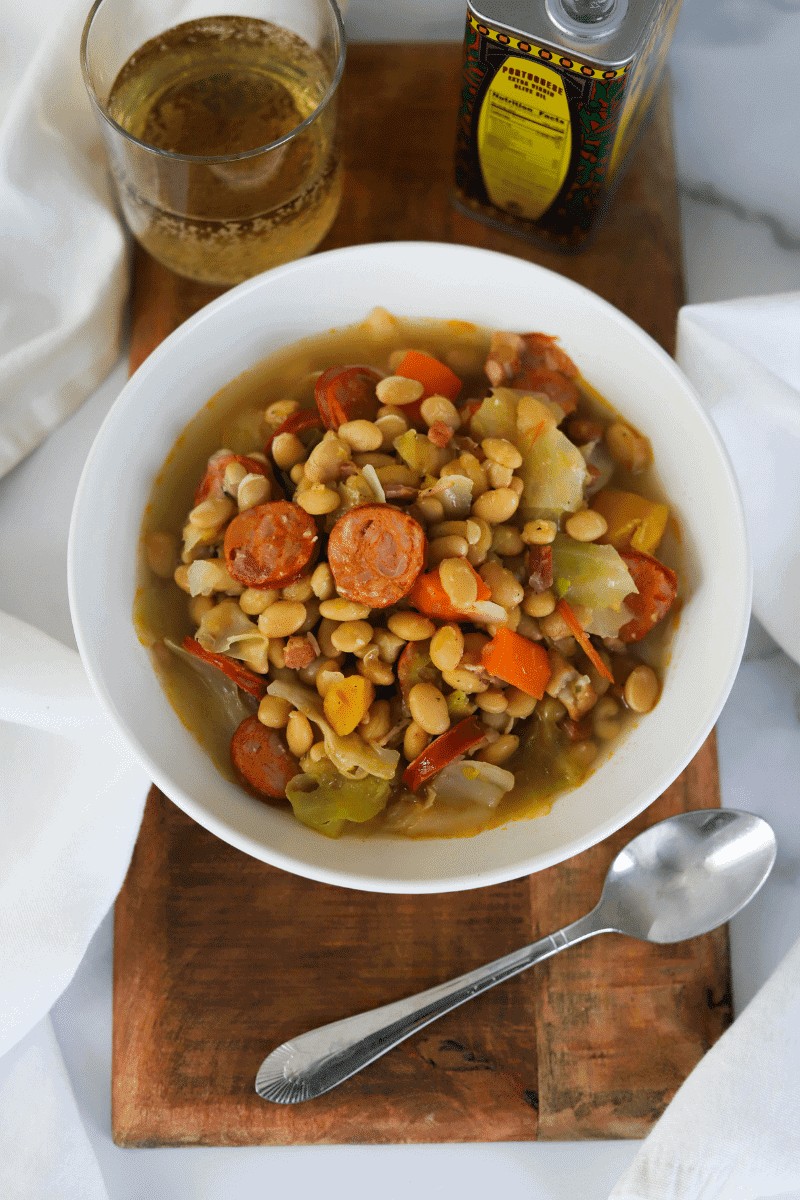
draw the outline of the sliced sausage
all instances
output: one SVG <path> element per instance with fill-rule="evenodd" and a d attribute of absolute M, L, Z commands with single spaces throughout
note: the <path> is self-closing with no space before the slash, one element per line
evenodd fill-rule
<path fill-rule="evenodd" d="M 425 534 L 420 524 L 406 513 L 383 504 L 366 504 L 350 510 L 337 521 L 329 535 L 328 560 L 339 594 L 373 608 L 385 608 L 394 604 L 409 592 L 423 567 L 426 548 Z"/>
<path fill-rule="evenodd" d="M 357 419 L 373 420 L 379 407 L 375 388 L 381 377 L 377 372 L 367 366 L 348 366 L 344 367 L 333 367 L 322 373 L 315 382 L 315 399 L 322 421 L 328 429 L 336 430 L 343 423 Z"/>
<path fill-rule="evenodd" d="M 230 748 L 231 761 L 237 773 L 248 787 L 261 795 L 276 799 L 286 797 L 286 785 L 299 771 L 298 763 L 289 752 L 279 731 L 263 725 L 255 715 L 245 719 L 239 726 L 233 736 Z"/>
<path fill-rule="evenodd" d="M 620 553 L 638 591 L 625 597 L 625 605 L 635 616 L 619 630 L 619 639 L 625 643 L 634 643 L 644 638 L 656 624 L 666 616 L 676 598 L 678 582 L 676 573 L 653 557 L 637 551 L 627 550 Z"/>
<path fill-rule="evenodd" d="M 514 388 L 544 393 L 567 413 L 574 411 L 579 401 L 579 391 L 573 380 L 580 374 L 575 364 L 558 345 L 555 337 L 541 333 L 517 334 L 499 331 L 492 335 L 485 371 L 491 383 L 496 387 L 506 384 Z"/>
<path fill-rule="evenodd" d="M 317 549 L 318 535 L 314 519 L 296 504 L 281 499 L 242 512 L 232 520 L 225 533 L 224 551 L 227 568 L 233 578 L 249 587 L 264 588 L 280 588 L 297 579 L 312 560 Z"/>
<path fill-rule="evenodd" d="M 268 475 L 266 466 L 261 462 L 248 456 L 235 454 L 231 452 L 218 452 L 209 459 L 206 471 L 195 492 L 194 501 L 195 507 L 207 498 L 220 498 L 223 494 L 223 486 L 225 470 L 230 463 L 237 462 L 250 474 Z"/>
<path fill-rule="evenodd" d="M 557 337 L 541 333 L 530 333 L 521 335 L 526 347 L 526 365 L 533 367 L 541 367 L 562 373 L 570 378 L 576 378 L 580 372 L 569 356 L 559 347 Z"/>
<path fill-rule="evenodd" d="M 528 390 L 535 393 L 542 393 L 555 403 L 567 414 L 574 412 L 578 405 L 580 394 L 575 383 L 562 372 L 543 367 L 535 367 L 524 371 L 512 381 L 515 388 Z"/>
<path fill-rule="evenodd" d="M 284 433 L 292 433 L 296 435 L 307 430 L 320 427 L 322 423 L 318 412 L 307 410 L 297 410 L 289 415 L 274 431 L 268 439 L 264 449 L 264 454 L 269 455 L 276 437 Z"/>

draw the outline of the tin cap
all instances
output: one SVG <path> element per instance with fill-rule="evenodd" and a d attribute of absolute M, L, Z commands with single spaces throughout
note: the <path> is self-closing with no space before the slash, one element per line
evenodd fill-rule
<path fill-rule="evenodd" d="M 573 38 L 595 41 L 609 37 L 618 31 L 624 19 L 628 7 L 627 0 L 546 0 L 546 7 L 548 15 L 555 25 Z"/>

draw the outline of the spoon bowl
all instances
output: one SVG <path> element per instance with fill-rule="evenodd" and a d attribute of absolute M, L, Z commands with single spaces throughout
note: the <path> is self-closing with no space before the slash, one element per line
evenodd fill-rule
<path fill-rule="evenodd" d="M 729 920 L 752 899 L 769 875 L 776 857 L 775 833 L 763 819 L 748 813 L 728 809 L 687 812 L 660 822 L 633 838 L 617 855 L 609 868 L 600 900 L 591 912 L 552 934 L 473 971 L 411 997 L 314 1029 L 278 1047 L 263 1061 L 256 1079 L 256 1090 L 263 1099 L 282 1104 L 300 1103 L 324 1094 L 421 1029 L 453 1009 L 571 945 L 605 932 L 617 932 L 659 944 L 675 942 L 703 934 Z"/>
<path fill-rule="evenodd" d="M 774 832 L 764 820 L 752 814 L 729 809 L 692 811 L 648 828 L 626 845 L 611 863 L 595 914 L 608 928 L 636 938 L 662 944 L 680 941 L 708 932 L 729 920 L 754 896 L 768 876 L 775 861 L 776 847 Z"/>

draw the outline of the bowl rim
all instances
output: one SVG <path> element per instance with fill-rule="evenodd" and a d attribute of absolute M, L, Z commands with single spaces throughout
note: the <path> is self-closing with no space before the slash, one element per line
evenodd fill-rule
<path fill-rule="evenodd" d="M 495 885 L 535 873 L 572 857 L 601 842 L 644 811 L 685 770 L 713 728 L 728 697 L 739 668 L 749 625 L 752 591 L 752 563 L 740 493 L 729 455 L 694 387 L 667 352 L 631 318 L 590 289 L 550 269 L 497 251 L 454 243 L 421 241 L 366 243 L 325 251 L 263 272 L 229 290 L 189 318 L 160 343 L 127 380 L 97 432 L 81 473 L 70 520 L 67 570 L 70 609 L 79 652 L 94 692 L 157 787 L 197 822 L 226 843 L 266 863 L 318 882 L 363 891 L 399 894 L 430 894 L 468 890 Z M 726 627 L 730 635 L 727 668 L 708 710 L 708 718 L 695 732 L 680 755 L 625 806 L 586 833 L 569 838 L 556 849 L 542 850 L 519 859 L 515 864 L 450 875 L 445 879 L 392 878 L 309 864 L 302 856 L 275 849 L 218 819 L 174 781 L 138 740 L 107 688 L 93 650 L 91 634 L 83 625 L 75 556 L 82 537 L 81 513 L 95 461 L 105 455 L 105 445 L 118 419 L 137 392 L 193 331 L 251 292 L 281 283 L 295 272 L 313 269 L 314 262 L 354 260 L 385 252 L 401 255 L 421 252 L 485 258 L 524 265 L 559 280 L 559 285 L 581 297 L 587 295 L 646 348 L 675 380 L 709 434 L 730 494 L 730 524 L 742 554 L 742 590 L 727 616 Z"/>

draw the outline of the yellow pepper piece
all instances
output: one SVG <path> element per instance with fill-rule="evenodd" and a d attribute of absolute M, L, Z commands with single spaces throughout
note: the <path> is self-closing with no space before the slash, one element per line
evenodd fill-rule
<path fill-rule="evenodd" d="M 374 694 L 374 687 L 370 681 L 358 674 L 333 683 L 328 689 L 324 697 L 323 705 L 325 716 L 338 736 L 345 736 L 353 732 L 370 708 Z"/>
<path fill-rule="evenodd" d="M 650 555 L 654 554 L 664 533 L 669 515 L 669 509 L 666 505 L 651 501 L 636 493 L 605 488 L 596 494 L 592 503 L 592 508 L 604 517 L 608 525 L 607 533 L 598 541 L 612 545 L 618 550 L 630 548 Z"/>

